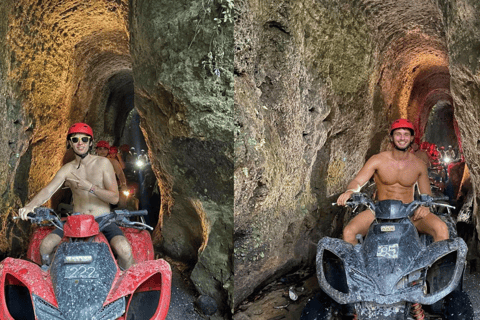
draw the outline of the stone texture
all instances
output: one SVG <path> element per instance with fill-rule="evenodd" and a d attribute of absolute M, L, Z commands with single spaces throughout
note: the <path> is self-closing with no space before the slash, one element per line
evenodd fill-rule
<path fill-rule="evenodd" d="M 476 241 L 469 242 L 469 256 L 478 258 L 480 251 L 478 244 L 478 233 L 480 229 L 479 209 L 480 197 L 479 191 L 480 163 L 479 151 L 480 147 L 480 127 L 478 122 L 480 109 L 479 105 L 480 99 L 479 91 L 480 87 L 480 54 L 477 49 L 480 44 L 479 39 L 475 36 L 480 30 L 480 4 L 476 1 L 457 1 L 453 2 L 438 0 L 438 4 L 440 8 L 445 26 L 449 57 L 449 68 L 451 76 L 451 91 L 453 100 L 455 104 L 455 115 L 461 135 L 463 151 L 469 170 L 475 196 L 473 208 L 476 226 Z"/>
<path fill-rule="evenodd" d="M 232 147 L 233 119 L 233 22 L 224 19 L 233 13 L 226 0 L 206 2 L 176 1 L 166 6 L 160 2 L 138 0 L 132 2 L 131 23 L 133 30 L 131 40 L 135 87 L 136 106 L 142 118 L 142 129 L 146 139 L 159 183 L 162 201 L 160 216 L 161 224 L 155 235 L 156 244 L 165 252 L 175 258 L 187 261 L 198 261 L 190 277 L 199 293 L 213 297 L 217 302 L 221 314 L 229 312 L 232 305 L 233 280 L 231 254 L 233 250 L 231 238 L 233 227 L 233 152 Z M 221 23 L 214 19 L 222 19 Z"/>

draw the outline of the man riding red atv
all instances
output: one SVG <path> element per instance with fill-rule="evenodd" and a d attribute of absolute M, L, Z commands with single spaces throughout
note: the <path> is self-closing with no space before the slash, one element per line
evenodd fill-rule
<path fill-rule="evenodd" d="M 147 215 L 147 210 L 133 212 L 119 210 L 96 217 L 86 214 L 74 214 L 66 218 L 65 224 L 49 208 L 37 207 L 34 215 L 29 215 L 29 220 L 39 225 L 32 234 L 27 254 L 27 260 L 7 258 L 0 264 L 0 320 L 36 319 L 43 320 L 67 320 L 165 319 L 169 308 L 171 289 L 171 270 L 169 264 L 162 259 L 154 260 L 154 252 L 149 232 L 144 229 L 152 228 L 142 222 L 129 221 L 131 217 Z M 119 225 L 133 248 L 135 264 L 125 271 L 119 267 L 107 240 L 101 232 L 104 228 L 113 223 Z M 50 266 L 42 265 L 39 247 L 44 237 L 54 229 L 52 225 L 59 229 L 63 229 L 64 235 L 55 253 Z"/>

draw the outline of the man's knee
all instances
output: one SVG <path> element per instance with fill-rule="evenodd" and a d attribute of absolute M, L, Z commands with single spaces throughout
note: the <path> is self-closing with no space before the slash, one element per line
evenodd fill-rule
<path fill-rule="evenodd" d="M 42 241 L 40 245 L 40 253 L 43 254 L 51 254 L 56 246 L 60 243 L 61 239 L 61 237 L 56 234 L 52 233 L 46 236 Z"/>
<path fill-rule="evenodd" d="M 357 231 L 356 230 L 351 224 L 349 224 L 344 228 L 343 233 L 343 239 L 346 240 L 350 240 L 355 239 Z"/>
<path fill-rule="evenodd" d="M 127 237 L 119 235 L 114 237 L 113 237 L 110 242 L 112 247 L 118 255 L 124 258 L 129 258 L 132 254 L 132 250 L 130 244 L 126 238 Z"/>
<path fill-rule="evenodd" d="M 447 224 L 442 220 L 440 219 L 439 223 L 438 223 L 434 226 L 435 230 L 436 238 L 441 239 L 448 239 L 449 237 L 449 232 Z"/>

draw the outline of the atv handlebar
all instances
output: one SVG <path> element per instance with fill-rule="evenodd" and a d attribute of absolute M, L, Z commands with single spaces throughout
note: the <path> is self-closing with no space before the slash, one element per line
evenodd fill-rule
<path fill-rule="evenodd" d="M 63 230 L 63 222 L 58 218 L 53 209 L 45 207 L 36 207 L 35 209 L 34 207 L 34 212 L 31 212 L 27 214 L 27 219 L 31 221 L 32 223 L 39 224 L 52 225 L 56 227 L 61 230 Z M 12 218 L 15 219 L 20 219 L 19 215 Z"/>
<path fill-rule="evenodd" d="M 115 210 L 113 212 L 97 217 L 97 219 L 101 218 L 102 219 L 98 222 L 100 231 L 101 231 L 108 225 L 114 222 L 118 225 L 126 227 L 130 227 L 143 230 L 146 229 L 153 230 L 152 227 L 142 222 L 133 222 L 126 218 L 137 216 L 144 216 L 148 215 L 148 211 L 146 210 L 133 211 L 123 210 Z"/>
<path fill-rule="evenodd" d="M 408 204 L 407 210 L 410 212 L 409 216 L 412 216 L 417 208 L 420 206 L 432 207 L 433 206 L 441 206 L 449 208 L 455 209 L 455 207 L 445 203 L 437 202 L 435 201 L 442 201 L 450 199 L 446 196 L 436 197 L 435 198 L 431 196 L 426 194 L 421 194 L 419 200 L 415 200 Z M 346 202 L 347 206 L 354 208 L 359 205 L 365 205 L 375 212 L 375 204 L 371 198 L 367 195 L 363 193 L 352 193 L 350 200 Z M 332 205 L 336 205 L 338 203 L 332 203 Z"/>
<path fill-rule="evenodd" d="M 97 216 L 96 219 L 101 219 L 98 221 L 100 232 L 108 225 L 112 223 L 116 223 L 121 226 L 130 227 L 143 230 L 145 229 L 154 230 L 151 226 L 141 222 L 134 222 L 127 219 L 136 216 L 145 216 L 149 214 L 147 210 L 132 211 L 124 210 L 115 210 L 113 212 Z M 52 225 L 61 230 L 63 230 L 64 223 L 59 219 L 53 209 L 45 207 L 36 207 L 33 212 L 27 214 L 27 219 L 36 224 Z M 19 215 L 12 218 L 15 219 L 20 219 Z"/>

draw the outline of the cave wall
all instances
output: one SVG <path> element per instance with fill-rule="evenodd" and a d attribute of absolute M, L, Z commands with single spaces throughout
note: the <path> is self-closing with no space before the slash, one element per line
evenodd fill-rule
<path fill-rule="evenodd" d="M 87 47 L 94 45 L 99 49 L 81 57 L 87 60 L 100 52 L 104 57 L 119 54 L 127 57 L 123 62 L 124 67 L 131 68 L 129 57 L 128 35 L 126 27 L 127 15 L 125 2 L 117 2 L 99 1 L 79 4 L 74 2 L 56 1 L 33 2 L 32 1 L 2 1 L 0 8 L 2 19 L 2 89 L 4 91 L 1 109 L 5 116 L 2 131 L 7 143 L 2 153 L 2 174 L 3 198 L 6 202 L 2 209 L 2 234 L 6 234 L 5 246 L 0 249 L 2 253 L 17 252 L 24 246 L 27 237 L 29 224 L 22 222 L 14 224 L 8 219 L 10 212 L 14 211 L 46 185 L 63 163 L 65 152 L 65 133 L 73 122 L 86 121 L 89 109 L 100 101 L 94 101 L 94 97 L 102 99 L 100 94 L 95 94 L 92 89 L 104 85 L 94 75 L 88 74 L 91 70 L 86 70 L 86 61 L 76 60 L 75 56 L 82 50 L 82 42 Z M 109 37 L 104 34 L 113 34 L 116 38 L 108 43 L 96 42 L 102 40 L 109 42 Z M 115 47 L 115 52 L 111 52 L 113 42 L 119 42 Z M 101 128 L 97 128 L 93 125 L 94 131 L 99 132 Z M 90 37 L 94 41 L 90 43 L 85 39 Z"/>
<path fill-rule="evenodd" d="M 155 244 L 168 255 L 176 259 L 189 262 L 199 259 L 190 277 L 199 293 L 214 297 L 223 311 L 229 311 L 232 304 L 233 278 L 232 254 L 233 212 L 233 152 L 232 148 L 233 126 L 233 22 L 233 1 L 192 2 L 187 0 L 171 2 L 166 6 L 161 2 L 134 0 L 130 11 L 131 41 L 135 88 L 135 106 L 142 118 L 141 126 L 159 184 L 162 202 L 160 213 L 160 227 L 154 235 Z"/>
<path fill-rule="evenodd" d="M 257 287 L 311 260 L 316 252 L 314 241 L 334 227 L 333 217 L 324 213 L 331 211 L 326 199 L 342 189 L 344 183 L 360 168 L 369 145 L 368 137 L 372 133 L 375 122 L 366 120 L 374 118 L 373 100 L 375 87 L 371 77 L 375 72 L 374 47 L 365 16 L 359 9 L 347 2 L 283 1 L 267 1 L 260 3 L 252 1 L 238 1 L 235 6 L 240 12 L 235 31 L 235 101 L 236 105 L 235 158 L 235 230 L 234 234 L 235 284 L 235 306 Z M 315 228 L 320 220 L 321 228 Z"/>
<path fill-rule="evenodd" d="M 32 136 L 31 121 L 25 114 L 22 108 L 21 102 L 18 98 L 19 92 L 19 87 L 17 83 L 9 81 L 9 72 L 11 67 L 10 58 L 10 53 L 6 46 L 0 46 L 0 115 L 2 123 L 2 134 L 0 140 L 0 195 L 1 193 L 0 203 L 1 213 L 0 220 L 2 239 L 0 242 L 0 258 L 5 257 L 10 250 L 19 249 L 23 247 L 25 240 L 25 233 L 19 228 L 15 228 L 9 220 L 12 216 L 16 214 L 14 208 L 20 206 L 22 199 L 26 199 L 27 193 L 22 183 L 29 176 L 24 174 L 17 174 L 17 168 L 22 167 L 28 172 L 30 161 L 21 161 L 21 156 L 28 150 L 28 143 Z M 2 19 L 0 23 L 0 41 L 6 43 L 8 36 L 8 19 Z M 11 7 L 3 1 L 0 5 L 0 15 L 4 17 L 8 16 L 11 11 Z M 27 157 L 31 155 L 27 152 Z"/>
<path fill-rule="evenodd" d="M 437 0 L 445 26 L 448 48 L 450 67 L 452 96 L 454 101 L 454 112 L 460 131 L 465 159 L 469 169 L 475 195 L 474 206 L 474 212 L 477 234 L 480 230 L 480 215 L 478 207 L 480 200 L 479 186 L 480 168 L 480 127 L 479 123 L 480 115 L 480 50 L 480 40 L 477 36 L 480 32 L 480 3 L 472 0 L 451 1 Z M 479 252 L 478 241 L 474 247 L 469 247 L 469 256 L 474 252 L 478 258 Z"/>
<path fill-rule="evenodd" d="M 290 271 L 313 262 L 317 241 L 324 236 L 340 236 L 344 223 L 343 211 L 330 206 L 335 200 L 369 157 L 388 146 L 388 127 L 395 118 L 404 117 L 413 120 L 421 137 L 431 108 L 440 100 L 451 102 L 448 46 L 442 8 L 432 1 L 265 1 L 261 3 L 245 0 L 235 2 L 238 13 L 235 32 L 235 208 L 234 251 L 235 271 L 235 307 L 257 289 Z"/>

